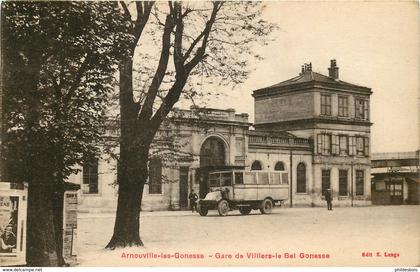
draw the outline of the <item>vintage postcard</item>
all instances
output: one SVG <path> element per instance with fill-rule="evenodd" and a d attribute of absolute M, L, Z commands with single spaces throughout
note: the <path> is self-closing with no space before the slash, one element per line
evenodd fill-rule
<path fill-rule="evenodd" d="M 0 266 L 61 267 L 142 267 L 146 266 L 239 267 L 388 267 L 417 269 L 420 265 L 420 110 L 420 54 L 419 3 L 414 1 L 269 1 L 255 2 L 233 1 L 2 1 L 1 6 L 1 111 Z"/>

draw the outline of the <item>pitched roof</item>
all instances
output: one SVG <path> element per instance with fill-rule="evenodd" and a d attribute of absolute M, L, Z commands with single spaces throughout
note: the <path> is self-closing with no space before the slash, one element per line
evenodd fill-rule
<path fill-rule="evenodd" d="M 302 73 L 295 77 L 267 87 L 256 90 L 257 91 L 261 90 L 279 88 L 288 86 L 295 85 L 302 83 L 307 83 L 311 82 L 318 83 L 325 83 L 337 86 L 338 87 L 362 88 L 370 89 L 366 87 L 353 84 L 344 81 L 338 80 L 336 80 L 332 78 L 316 72 L 310 71 L 306 71 Z"/>

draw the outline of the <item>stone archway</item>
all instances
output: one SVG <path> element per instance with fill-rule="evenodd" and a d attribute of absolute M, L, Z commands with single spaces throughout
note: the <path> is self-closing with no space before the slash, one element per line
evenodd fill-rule
<path fill-rule="evenodd" d="M 200 150 L 200 167 L 217 166 L 221 166 L 225 165 L 225 146 L 223 140 L 217 137 L 213 136 L 208 138 L 203 142 L 203 143 Z"/>
<path fill-rule="evenodd" d="M 199 186 L 199 192 L 200 198 L 204 198 L 209 191 L 208 182 L 208 176 L 209 172 L 219 167 L 226 165 L 226 149 L 224 141 L 220 138 L 216 136 L 211 136 L 204 141 L 201 146 L 200 151 L 200 168 L 198 172 Z"/>

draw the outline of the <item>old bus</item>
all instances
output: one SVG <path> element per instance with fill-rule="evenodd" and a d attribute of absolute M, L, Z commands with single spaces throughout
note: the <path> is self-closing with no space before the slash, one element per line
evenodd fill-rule
<path fill-rule="evenodd" d="M 240 213 L 244 215 L 248 214 L 253 210 L 259 210 L 264 214 L 270 214 L 275 204 L 281 205 L 282 202 L 288 199 L 289 193 L 289 174 L 285 171 L 256 171 L 233 170 L 229 171 L 210 172 L 209 176 L 209 185 L 210 191 L 203 199 L 198 199 L 198 211 L 201 216 L 206 216 L 209 209 L 217 209 L 220 216 L 226 216 L 231 209 L 239 209 Z"/>

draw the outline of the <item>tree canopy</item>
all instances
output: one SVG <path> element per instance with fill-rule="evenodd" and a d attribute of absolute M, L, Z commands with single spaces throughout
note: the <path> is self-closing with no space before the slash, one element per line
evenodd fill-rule
<path fill-rule="evenodd" d="M 89 157 L 97 154 L 109 94 L 113 88 L 119 58 L 127 53 L 125 45 L 130 43 L 132 36 L 125 33 L 126 26 L 120 24 L 117 2 L 94 2 L 8 1 L 2 3 L 2 132 L 1 158 L 2 179 L 15 182 L 29 182 L 28 207 L 27 263 L 31 266 L 51 266 L 64 265 L 61 255 L 62 233 L 62 213 L 64 181 L 71 173 L 77 172 L 78 168 Z"/>
<path fill-rule="evenodd" d="M 26 180 L 26 175 L 32 172 L 30 168 L 51 167 L 54 173 L 64 178 L 76 170 L 75 165 L 83 163 L 83 157 L 96 154 L 110 93 L 115 86 L 115 74 L 118 58 L 125 54 L 124 44 L 129 43 L 132 37 L 124 33 L 125 26 L 118 24 L 118 6 L 114 3 L 74 2 L 4 2 L 3 7 L 4 60 L 3 121 L 5 136 L 3 144 L 5 163 L 15 169 L 13 177 Z"/>

